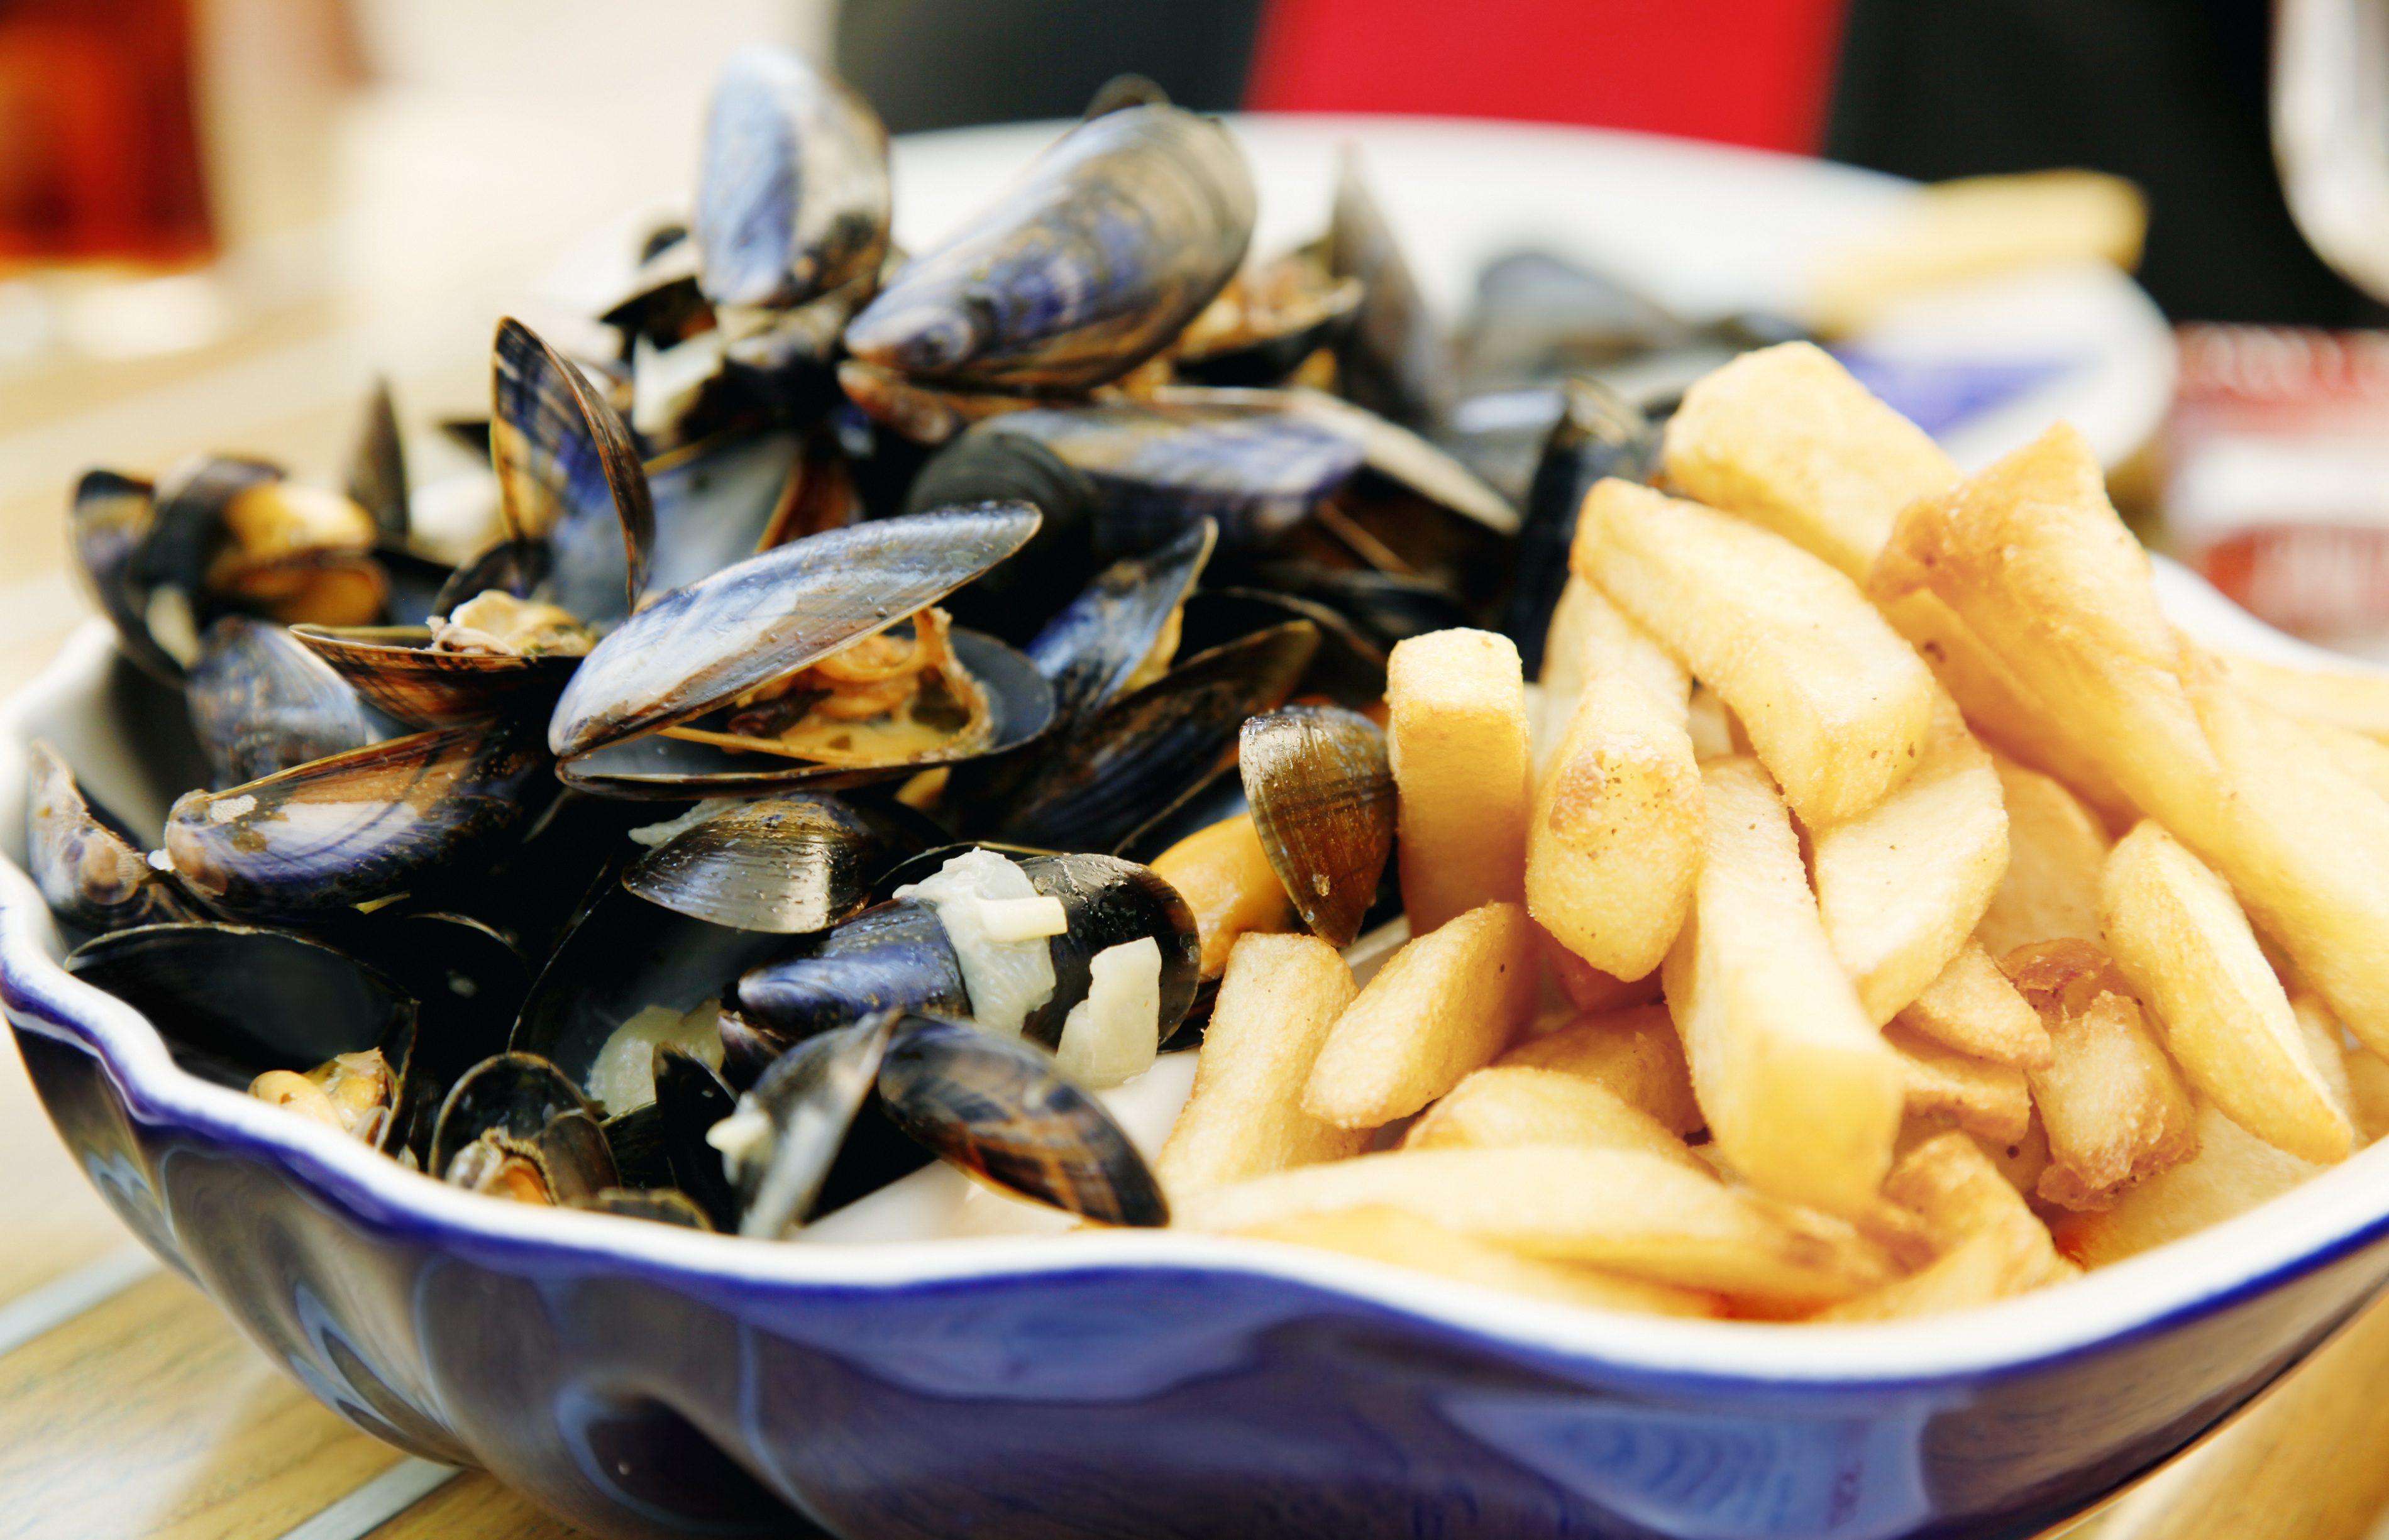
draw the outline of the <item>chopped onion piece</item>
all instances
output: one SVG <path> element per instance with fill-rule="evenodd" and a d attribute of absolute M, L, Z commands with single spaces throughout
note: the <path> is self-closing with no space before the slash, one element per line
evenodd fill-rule
<path fill-rule="evenodd" d="M 934 908 L 957 957 L 976 1025 L 993 1034 L 1017 1035 L 1028 1014 L 1050 999 L 1057 983 L 1044 930 L 1025 938 L 1009 938 L 990 911 L 997 906 L 1041 897 L 1021 867 L 997 852 L 975 848 L 947 860 L 939 872 L 919 883 L 896 889 L 896 898 L 917 898 Z"/>
<path fill-rule="evenodd" d="M 1093 1089 L 1118 1085 L 1148 1070 L 1156 1057 L 1159 1037 L 1161 953 L 1156 939 L 1148 935 L 1107 948 L 1091 960 L 1091 986 L 1087 998 L 1070 1010 L 1065 1021 L 1056 1057 L 1059 1070 L 1072 1081 Z"/>

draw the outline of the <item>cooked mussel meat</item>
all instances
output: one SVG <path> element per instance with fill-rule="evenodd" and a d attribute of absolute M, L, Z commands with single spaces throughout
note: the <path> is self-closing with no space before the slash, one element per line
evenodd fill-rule
<path fill-rule="evenodd" d="M 431 1141 L 428 1172 L 440 1179 L 473 1191 L 531 1204 L 584 1205 L 604 1190 L 620 1186 L 618 1169 L 595 1113 L 569 1080 L 544 1059 L 510 1051 L 479 1063 L 458 1081 L 441 1108 Z"/>
<path fill-rule="evenodd" d="M 310 1071 L 270 1070 L 259 1075 L 249 1087 L 250 1096 L 338 1130 L 373 1148 L 386 1138 L 393 1121 L 398 1101 L 398 1076 L 380 1050 L 340 1054 Z"/>

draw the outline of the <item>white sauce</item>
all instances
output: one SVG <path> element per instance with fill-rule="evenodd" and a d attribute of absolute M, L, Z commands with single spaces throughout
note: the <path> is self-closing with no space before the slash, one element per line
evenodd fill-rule
<path fill-rule="evenodd" d="M 1088 1089 L 1118 1086 L 1150 1068 L 1156 1059 L 1159 1035 L 1161 953 L 1156 939 L 1148 935 L 1105 948 L 1092 959 L 1089 996 L 1067 1012 L 1056 1052 L 1058 1068 L 1065 1076 Z"/>
<path fill-rule="evenodd" d="M 1054 909 L 1025 911 L 1016 907 L 1018 900 L 1041 898 L 1026 873 L 1014 861 L 993 851 L 975 849 L 948 859 L 939 872 L 920 883 L 897 888 L 895 897 L 918 899 L 933 907 L 955 952 L 976 1025 L 993 1034 L 1017 1035 L 1027 1015 L 1052 998 L 1056 983 L 1046 936 L 1058 932 L 1042 928 L 1060 909 L 1058 900 L 1045 899 Z"/>

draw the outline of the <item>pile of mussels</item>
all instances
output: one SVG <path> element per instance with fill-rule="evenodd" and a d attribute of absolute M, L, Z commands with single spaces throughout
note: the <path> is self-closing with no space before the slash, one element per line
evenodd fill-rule
<path fill-rule="evenodd" d="M 1400 255 L 1348 164 L 1322 241 L 1248 268 L 1253 188 L 1232 135 L 1132 79 L 1114 83 L 1013 189 L 936 249 L 907 259 L 891 248 L 886 135 L 859 95 L 793 54 L 750 49 L 729 64 L 713 101 L 693 227 L 655 234 L 632 292 L 607 312 L 620 352 L 573 361 L 511 319 L 497 326 L 490 420 L 448 426 L 489 452 L 504 536 L 462 566 L 431 559 L 410 531 L 407 468 L 387 388 L 376 393 L 345 493 L 298 484 L 259 461 L 210 456 L 152 482 L 94 470 L 73 493 L 72 547 L 132 662 L 182 692 L 212 782 L 175 803 L 156 848 L 85 795 L 58 754 L 33 745 L 28 835 L 32 872 L 75 948 L 70 971 L 144 1010 L 185 1068 L 330 1125 L 429 1176 L 481 1192 L 773 1239 L 938 1157 L 1016 1193 L 1116 1225 L 1166 1223 L 1165 1200 L 1094 1091 L 1195 1040 L 1235 924 L 1306 924 L 1339 946 L 1397 907 L 1384 875 L 1394 826 L 1381 719 L 1387 649 L 1448 625 L 1494 625 L 1539 654 L 1578 497 L 1598 476 L 1648 472 L 1653 418 L 1575 370 L 1567 337 L 1520 344 L 1520 308 L 1488 286 L 1477 351 L 1515 361 L 1549 401 L 1531 486 L 1494 491 L 1455 426 L 1453 342 L 1431 330 Z M 1233 878 L 1166 851 L 1247 814 L 1287 898 L 1279 920 L 1238 916 Z"/>

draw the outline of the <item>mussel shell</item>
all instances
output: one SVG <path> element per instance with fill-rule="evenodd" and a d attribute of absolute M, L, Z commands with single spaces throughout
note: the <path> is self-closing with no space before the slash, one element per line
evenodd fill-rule
<path fill-rule="evenodd" d="M 776 796 L 740 804 L 684 832 L 636 859 L 623 873 L 622 885 L 650 903 L 728 928 L 792 935 L 827 929 L 863 909 L 879 873 L 912 848 L 901 833 L 833 795 Z"/>
<path fill-rule="evenodd" d="M 953 238 L 903 268 L 847 329 L 846 345 L 858 359 L 906 375 L 981 388 L 1080 390 L 1117 378 L 1164 347 L 1233 274 L 1248 246 L 1256 206 L 1250 178 L 1233 138 L 1217 122 L 1169 106 L 1139 106 L 1084 121 L 1064 135 L 998 204 L 968 223 Z"/>
<path fill-rule="evenodd" d="M 613 743 L 689 719 L 738 694 L 809 665 L 838 648 L 913 614 L 1021 548 L 1037 528 L 1036 510 L 1021 504 L 990 504 L 835 529 L 767 551 L 688 586 L 668 592 L 603 640 L 583 662 L 550 719 L 549 744 L 558 759 L 569 759 Z"/>
<path fill-rule="evenodd" d="M 645 337 L 658 346 L 668 346 L 714 324 L 711 309 L 697 282 L 698 258 L 683 230 L 680 238 L 651 248 L 643 256 L 625 293 L 598 314 L 598 321 L 625 334 L 624 358 L 629 358 L 632 337 Z"/>
<path fill-rule="evenodd" d="M 172 469 L 157 487 L 153 526 L 137 560 L 141 583 L 151 589 L 166 588 L 179 591 L 192 603 L 195 619 L 202 616 L 206 576 L 213 559 L 228 537 L 223 519 L 226 509 L 243 492 L 285 478 L 281 468 L 260 460 L 205 454 L 185 461 Z M 176 651 L 169 638 L 157 639 L 171 652 Z"/>
<path fill-rule="evenodd" d="M 694 227 L 704 292 L 715 304 L 781 308 L 797 306 L 859 275 L 875 274 L 887 246 L 890 207 L 886 132 L 875 111 L 859 93 L 793 49 L 754 44 L 732 54 L 717 81 L 709 115 Z"/>
<path fill-rule="evenodd" d="M 423 615 L 450 616 L 457 606 L 486 592 L 499 591 L 519 599 L 528 599 L 551 577 L 554 562 L 554 551 L 545 540 L 505 538 L 454 570 L 434 594 Z"/>
<path fill-rule="evenodd" d="M 108 931 L 198 920 L 201 914 L 167 876 L 152 869 L 120 822 L 85 797 L 66 760 L 49 744 L 36 739 L 27 745 L 26 845 L 28 868 L 46 903 L 66 923 L 90 930 Z"/>
<path fill-rule="evenodd" d="M 1218 767 L 1202 781 L 1168 804 L 1115 846 L 1111 853 L 1125 859 L 1147 865 L 1175 845 L 1204 828 L 1249 812 L 1237 766 L 1230 762 Z"/>
<path fill-rule="evenodd" d="M 471 916 L 398 904 L 342 918 L 312 933 L 376 969 L 415 1000 L 420 1027 L 415 1067 L 423 1084 L 441 1094 L 476 1063 L 505 1050 L 531 982 L 531 965 L 510 937 Z"/>
<path fill-rule="evenodd" d="M 1216 525 L 1205 517 L 1148 556 L 1123 558 L 1097 576 L 1092 584 L 1038 633 L 1026 649 L 1028 659 L 1054 685 L 1056 720 L 1068 723 L 1107 703 L 1148 659 L 1171 618 L 1185 603 L 1216 542 Z"/>
<path fill-rule="evenodd" d="M 1641 483 L 1658 467 L 1660 436 L 1641 411 L 1610 388 L 1587 380 L 1570 379 L 1563 386 L 1564 413 L 1547 439 L 1529 490 L 1526 519 L 1518 544 L 1517 578 L 1501 627 L 1518 645 L 1527 678 L 1539 678 L 1548 630 L 1568 575 L 1568 556 L 1583 499 L 1596 481 L 1612 477 Z"/>
<path fill-rule="evenodd" d="M 886 1049 L 901 1013 L 890 1010 L 802 1042 L 775 1063 L 741 1101 L 741 1108 L 761 1111 L 772 1120 L 772 1139 L 761 1158 L 739 1161 L 735 1176 L 740 1205 L 739 1234 L 753 1239 L 781 1239 L 801 1226 L 811 1214 L 837 1156 L 878 1075 Z"/>
<path fill-rule="evenodd" d="M 1322 259 L 1309 251 L 1289 252 L 1244 275 L 1242 289 L 1270 296 L 1270 308 L 1257 316 L 1250 302 L 1245 300 L 1237 325 L 1217 332 L 1200 326 L 1201 317 L 1181 337 L 1171 359 L 1179 377 L 1216 387 L 1271 387 L 1294 373 L 1309 355 L 1339 338 L 1361 304 L 1365 287 L 1358 278 L 1328 274 Z M 1292 274 L 1290 303 L 1283 274 Z"/>
<path fill-rule="evenodd" d="M 1108 1224 L 1157 1227 L 1169 1223 L 1168 1203 L 1147 1164 L 1097 1100 L 1059 1075 L 1048 1052 L 1019 1038 L 999 1038 L 963 1023 L 914 1017 L 900 1025 L 880 1065 L 878 1086 L 885 1112 L 897 1126 L 941 1158 L 1005 1190 Z"/>
<path fill-rule="evenodd" d="M 1318 627 L 1321 643 L 1294 694 L 1322 694 L 1343 706 L 1361 711 L 1384 700 L 1386 684 L 1387 650 L 1361 632 L 1343 614 L 1315 601 L 1268 590 L 1230 585 L 1205 589 L 1190 596 L 1183 612 L 1180 645 L 1182 655 L 1192 656 L 1246 636 L 1301 618 Z"/>
<path fill-rule="evenodd" d="M 289 634 L 353 693 L 400 723 L 417 730 L 451 728 L 509 715 L 544 715 L 581 662 L 578 655 L 521 656 L 434 651 L 428 626 L 337 628 L 292 627 Z"/>
<path fill-rule="evenodd" d="M 842 396 L 875 420 L 913 443 L 934 446 L 945 444 L 976 424 L 1040 406 L 1040 397 L 1000 391 L 977 391 L 946 388 L 855 359 L 842 359 L 837 366 L 837 383 Z"/>
<path fill-rule="evenodd" d="M 669 799 L 777 794 L 798 789 L 822 791 L 863 785 L 932 767 L 1007 753 L 1041 736 L 1054 719 L 1052 688 L 1026 657 L 992 638 L 957 628 L 949 636 L 956 657 L 985 692 L 992 712 L 990 737 L 978 746 L 951 746 L 875 765 L 819 764 L 760 752 L 733 752 L 715 745 L 654 734 L 609 744 L 559 763 L 558 774 L 566 784 L 611 797 Z M 573 691 L 569 690 L 558 717 L 572 704 Z"/>
<path fill-rule="evenodd" d="M 96 469 L 85 473 L 77 483 L 70 506 L 69 535 L 75 557 L 75 567 L 97 606 L 115 626 L 122 650 L 147 672 L 166 683 L 179 683 L 183 666 L 151 636 L 147 620 L 147 590 L 140 571 L 140 554 L 154 525 L 154 488 L 148 482 L 111 471 Z"/>
<path fill-rule="evenodd" d="M 737 1225 L 738 1204 L 735 1188 L 724 1172 L 722 1155 L 705 1140 L 708 1130 L 735 1111 L 736 1095 L 708 1064 L 668 1043 L 657 1049 L 653 1068 L 658 1100 L 651 1105 L 658 1121 L 658 1141 L 673 1186 L 697 1203 L 717 1230 L 734 1231 Z"/>
<path fill-rule="evenodd" d="M 868 909 L 808 947 L 743 973 L 723 1006 L 764 1031 L 795 1042 L 844 1027 L 887 1009 L 965 1016 L 971 1008 L 960 966 L 944 927 L 930 905 L 906 898 Z"/>
<path fill-rule="evenodd" d="M 1450 344 L 1429 312 L 1396 240 L 1361 175 L 1357 154 L 1348 148 L 1339 164 L 1327 249 L 1329 268 L 1336 276 L 1357 276 L 1363 285 L 1363 298 L 1338 351 L 1338 386 L 1352 401 L 1384 417 L 1425 433 L 1438 432 L 1450 416 L 1458 372 Z"/>
<path fill-rule="evenodd" d="M 502 724 L 448 729 L 386 741 L 219 792 L 186 794 L 169 813 L 164 844 L 177 874 L 212 908 L 242 919 L 300 919 L 392 896 L 430 876 L 480 860 L 523 829 L 549 787 L 547 759 L 530 732 Z"/>
<path fill-rule="evenodd" d="M 1060 898 L 1069 918 L 1069 930 L 1049 943 L 1056 977 L 1054 994 L 1024 1021 L 1022 1036 L 1050 1047 L 1058 1046 L 1068 1011 L 1089 996 L 1092 959 L 1108 948 L 1147 937 L 1156 940 L 1161 955 L 1157 1026 L 1159 1037 L 1169 1037 L 1193 1003 L 1200 970 L 1200 937 L 1191 909 L 1174 888 L 1145 866 L 1107 855 L 1070 853 L 1023 861 L 1023 870 L 1040 894 Z"/>
<path fill-rule="evenodd" d="M 1450 589 L 1424 579 L 1366 569 L 1337 569 L 1305 561 L 1264 561 L 1250 568 L 1249 584 L 1322 605 L 1343 616 L 1367 641 L 1388 652 L 1402 640 L 1432 631 L 1475 625 L 1476 619 Z"/>
<path fill-rule="evenodd" d="M 667 1188 L 644 1189 L 607 1188 L 574 1205 L 584 1210 L 706 1231 L 716 1228 L 705 1208 L 685 1192 Z"/>
<path fill-rule="evenodd" d="M 1294 621 L 1246 637 L 1189 659 L 1155 682 L 1115 701 L 1038 755 L 1012 783 L 989 789 L 982 803 L 1002 839 L 1060 849 L 1109 850 L 1172 798 L 1203 779 L 1229 751 L 1243 719 L 1284 703 L 1318 648 L 1318 630 L 1307 621 Z"/>
<path fill-rule="evenodd" d="M 1122 72 L 1110 77 L 1094 92 L 1081 116 L 1090 120 L 1133 107 L 1169 106 L 1172 99 L 1158 83 L 1141 73 Z"/>
<path fill-rule="evenodd" d="M 655 541 L 654 512 L 645 477 L 625 424 L 582 371 L 511 316 L 498 323 L 493 352 L 491 447 L 507 532 L 515 539 L 544 539 L 554 547 L 556 601 L 587 622 L 630 614 L 646 586 Z M 624 595 L 619 607 L 611 599 L 617 590 Z"/>
<path fill-rule="evenodd" d="M 384 545 L 402 549 L 410 530 L 409 481 L 402 443 L 388 378 L 377 377 L 367 401 L 365 420 L 347 474 L 346 494 L 373 516 Z"/>
<path fill-rule="evenodd" d="M 380 1048 L 396 1074 L 405 1073 L 416 1023 L 416 1005 L 393 982 L 339 948 L 287 932 L 212 923 L 174 923 L 119 931 L 90 941 L 67 957 L 67 972 L 135 1007 L 160 1030 L 182 1068 L 219 1083 L 245 1088 L 253 1076 L 269 1070 L 310 1071 L 339 1054 Z"/>
<path fill-rule="evenodd" d="M 438 1114 L 430 1147 L 429 1173 L 444 1181 L 459 1152 L 486 1135 L 497 1135 L 506 1148 L 536 1161 L 557 1203 L 581 1206 L 601 1190 L 620 1185 L 619 1172 L 596 1114 L 574 1086 L 554 1065 L 533 1055 L 508 1051 L 472 1067 L 451 1089 Z"/>
<path fill-rule="evenodd" d="M 1529 248 L 1500 255 L 1478 271 L 1473 302 L 1462 334 L 1468 375 L 1473 380 L 1517 385 L 1618 363 L 1641 353 L 1681 345 L 1690 336 L 1687 325 L 1648 297 L 1573 260 Z"/>
<path fill-rule="evenodd" d="M 272 622 L 228 615 L 211 624 L 184 687 L 194 730 L 211 768 L 212 786 L 219 789 L 253 781 L 315 760 L 365 746 L 382 736 L 354 689 L 287 630 Z"/>
<path fill-rule="evenodd" d="M 659 592 L 679 588 L 714 574 L 762 550 L 783 504 L 799 490 L 790 483 L 799 474 L 804 443 L 801 434 L 784 429 L 720 435 L 663 455 L 647 466 L 656 526 L 655 564 L 649 585 Z"/>
<path fill-rule="evenodd" d="M 1094 531 L 1098 494 L 1092 481 L 1033 439 L 1016 435 L 965 434 L 931 455 L 907 490 L 902 511 L 913 514 L 989 501 L 1028 503 L 1042 515 L 1038 530 L 1016 554 L 949 597 L 947 607 L 959 624 L 988 631 L 1016 646 L 1027 644 L 1041 626 L 1076 595 L 1095 573 Z"/>
<path fill-rule="evenodd" d="M 1246 720 L 1240 732 L 1239 771 L 1260 842 L 1296 909 L 1315 935 L 1339 949 L 1352 943 L 1379 885 L 1395 836 L 1395 792 L 1385 733 L 1360 714 L 1334 706 L 1291 706 Z"/>

